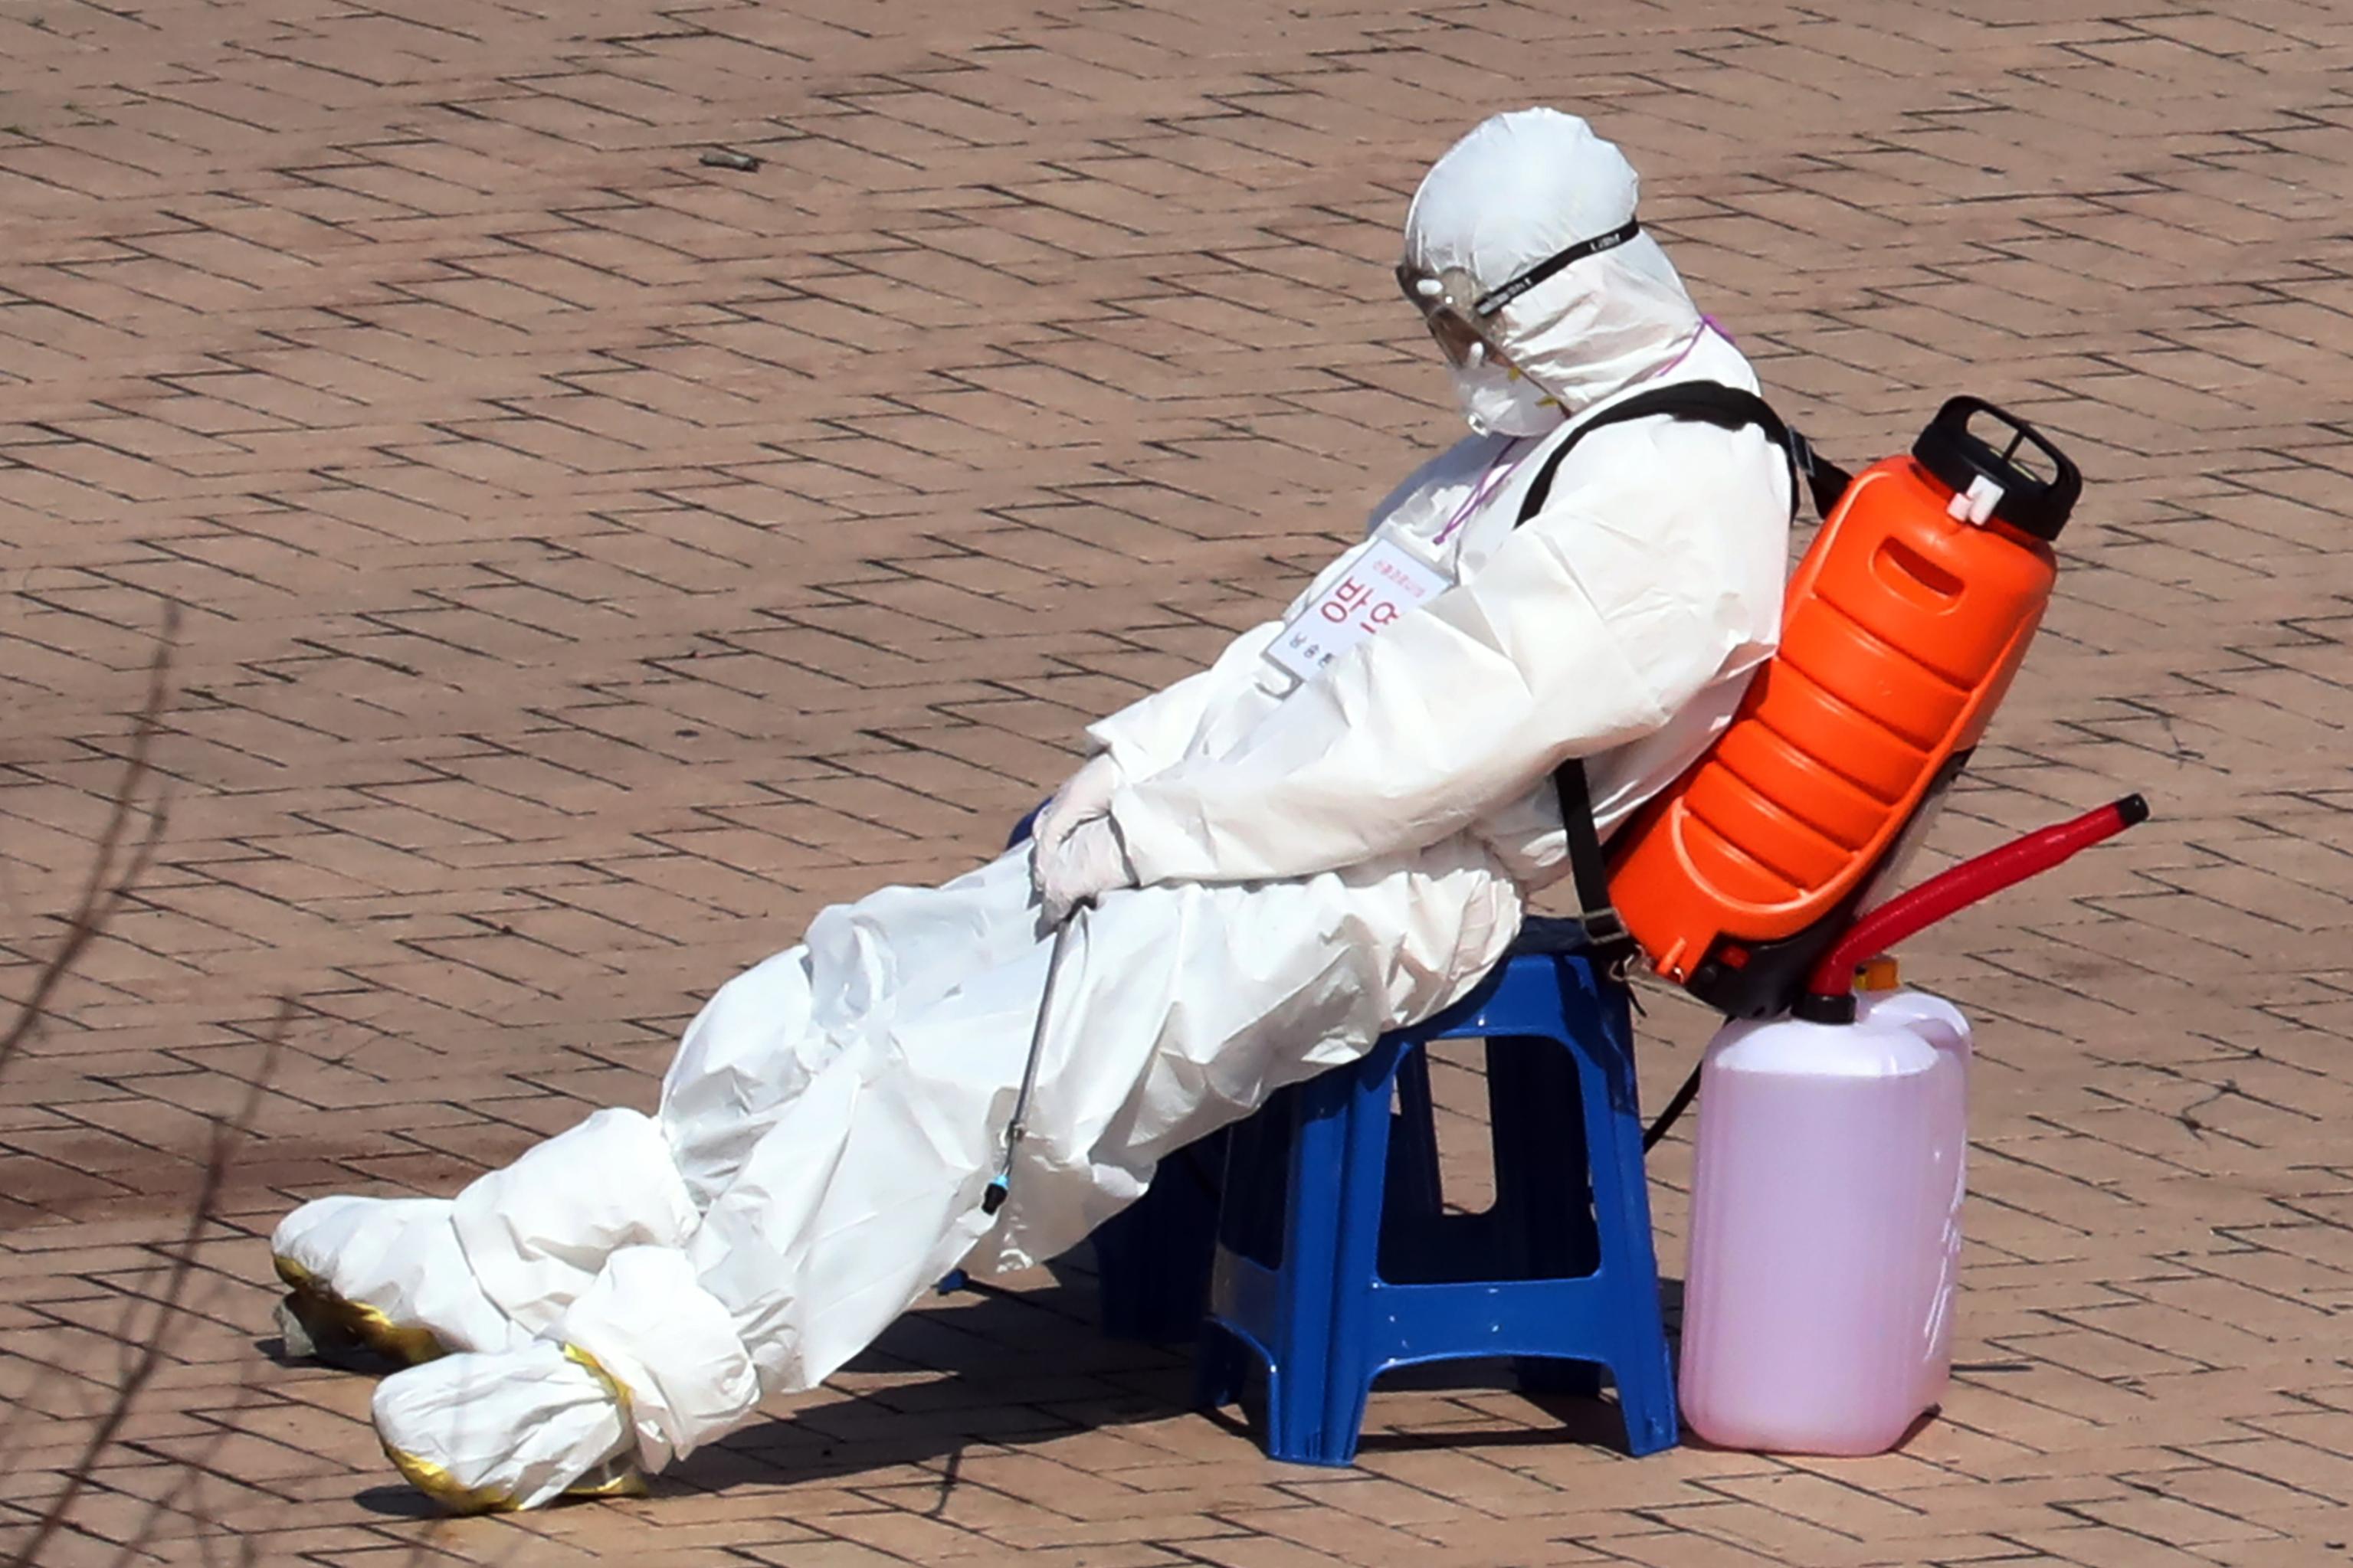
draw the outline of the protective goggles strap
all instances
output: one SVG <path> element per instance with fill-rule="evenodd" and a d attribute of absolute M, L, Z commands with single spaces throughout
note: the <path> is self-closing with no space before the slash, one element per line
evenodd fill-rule
<path fill-rule="evenodd" d="M 1488 319 L 1518 297 L 1539 285 L 1578 260 L 1611 250 L 1637 237 L 1641 231 L 1640 219 L 1630 219 L 1621 227 L 1567 247 L 1479 298 L 1471 308 L 1473 315 L 1482 320 Z"/>

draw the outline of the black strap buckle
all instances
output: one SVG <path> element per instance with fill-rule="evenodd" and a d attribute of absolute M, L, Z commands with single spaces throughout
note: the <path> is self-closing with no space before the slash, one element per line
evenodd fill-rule
<path fill-rule="evenodd" d="M 1853 480 L 1852 472 L 1822 457 L 1800 432 L 1785 427 L 1786 442 L 1796 470 L 1814 501 L 1817 514 L 1826 521 Z"/>
<path fill-rule="evenodd" d="M 1575 920 L 1584 935 L 1586 947 L 1598 969 L 1612 981 L 1622 984 L 1629 980 L 1635 961 L 1641 956 L 1641 948 L 1613 906 L 1608 905 L 1581 912 Z"/>
<path fill-rule="evenodd" d="M 1597 951 L 1631 943 L 1633 939 L 1614 906 L 1605 906 L 1600 909 L 1584 911 L 1576 917 L 1589 947 Z"/>
<path fill-rule="evenodd" d="M 1801 433 L 1792 428 L 1785 428 L 1786 443 L 1799 475 L 1810 482 L 1817 471 L 1817 458 L 1810 443 Z"/>

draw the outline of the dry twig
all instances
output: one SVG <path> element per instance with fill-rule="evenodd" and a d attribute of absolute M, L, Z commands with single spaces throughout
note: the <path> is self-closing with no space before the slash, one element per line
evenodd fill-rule
<path fill-rule="evenodd" d="M 49 1015 L 50 998 L 143 879 L 164 833 L 169 812 L 161 799 L 147 809 L 147 826 L 132 848 L 127 863 L 117 865 L 138 810 L 141 793 L 152 772 L 151 752 L 168 701 L 171 668 L 176 646 L 178 614 L 175 606 L 167 611 L 164 628 L 150 667 L 147 696 L 134 723 L 130 752 L 82 891 L 67 920 L 65 938 L 38 972 L 21 1011 L 0 1034 L 0 1074 L 35 1036 Z"/>

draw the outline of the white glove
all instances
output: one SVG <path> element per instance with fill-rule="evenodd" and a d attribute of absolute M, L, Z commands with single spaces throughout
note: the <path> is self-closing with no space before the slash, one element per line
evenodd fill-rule
<path fill-rule="evenodd" d="M 1107 814 L 1085 820 L 1050 848 L 1041 842 L 1032 857 L 1033 878 L 1048 926 L 1059 928 L 1079 906 L 1094 902 L 1103 891 L 1136 886 L 1136 879 L 1112 818 Z"/>
<path fill-rule="evenodd" d="M 1033 855 L 1058 846 L 1084 821 L 1104 815 L 1115 792 L 1125 784 L 1125 773 L 1108 752 L 1097 754 L 1082 766 L 1041 808 L 1032 826 Z"/>

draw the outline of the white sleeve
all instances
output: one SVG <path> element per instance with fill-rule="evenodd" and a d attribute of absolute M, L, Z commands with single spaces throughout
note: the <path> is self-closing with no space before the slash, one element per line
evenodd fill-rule
<path fill-rule="evenodd" d="M 1088 726 L 1089 752 L 1109 752 L 1127 779 L 1146 778 L 1174 764 L 1198 731 L 1205 713 L 1250 678 L 1261 651 L 1271 643 L 1281 622 L 1267 622 L 1239 635 L 1212 664 Z"/>
<path fill-rule="evenodd" d="M 1367 551 L 1381 524 L 1407 502 L 1449 477 L 1458 483 L 1482 471 L 1509 443 L 1490 437 L 1473 437 L 1431 456 L 1399 482 L 1368 514 L 1365 538 L 1326 565 L 1276 619 L 1257 625 L 1236 638 L 1208 668 L 1150 695 L 1087 728 L 1091 752 L 1109 751 L 1129 781 L 1145 779 L 1177 764 L 1210 712 L 1264 677 L 1263 656 L 1282 627 Z"/>
<path fill-rule="evenodd" d="M 1730 431 L 1659 418 L 1595 431 L 1565 462 L 1543 511 L 1507 538 L 1479 574 L 1334 661 L 1291 697 L 1234 754 L 1188 762 L 1119 791 L 1110 808 L 1141 881 L 1237 881 L 1312 875 L 1438 842 L 1529 789 L 1562 761 L 1624 744 L 1661 728 L 1743 648 L 1772 638 L 1778 601 L 1757 603 L 1754 544 L 1781 551 L 1789 503 L 1787 465 L 1758 430 Z"/>
<path fill-rule="evenodd" d="M 1090 751 L 1109 751 L 1129 781 L 1147 779 L 1176 764 L 1200 729 L 1204 717 L 1224 700 L 1258 680 L 1265 668 L 1262 656 L 1283 624 L 1331 579 L 1352 564 L 1370 545 L 1369 539 L 1346 550 L 1318 574 L 1278 619 L 1260 624 L 1233 639 L 1213 664 L 1089 726 Z"/>

